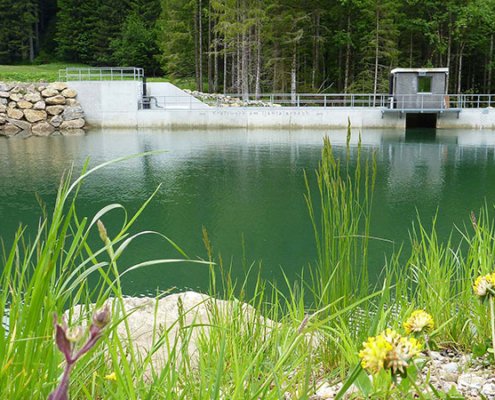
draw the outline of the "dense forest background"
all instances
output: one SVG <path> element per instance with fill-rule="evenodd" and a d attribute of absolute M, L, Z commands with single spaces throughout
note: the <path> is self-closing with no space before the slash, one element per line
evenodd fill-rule
<path fill-rule="evenodd" d="M 0 0 L 0 64 L 30 63 L 45 63 L 55 61 L 77 62 L 97 66 L 144 66 L 147 75 L 163 75 L 174 77 L 195 77 L 197 90 L 230 93 L 290 92 L 386 92 L 388 88 L 388 73 L 392 67 L 450 67 L 449 92 L 492 92 L 495 86 L 494 67 L 495 0 L 176 0 Z"/>

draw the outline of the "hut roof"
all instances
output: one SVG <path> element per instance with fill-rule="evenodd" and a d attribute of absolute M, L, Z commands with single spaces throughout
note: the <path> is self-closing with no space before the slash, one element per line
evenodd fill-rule
<path fill-rule="evenodd" d="M 391 74 L 402 73 L 444 73 L 448 74 L 449 69 L 447 68 L 396 68 L 391 71 Z"/>

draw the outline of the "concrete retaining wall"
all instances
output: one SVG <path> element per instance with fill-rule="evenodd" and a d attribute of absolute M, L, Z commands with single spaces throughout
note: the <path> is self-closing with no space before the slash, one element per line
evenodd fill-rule
<path fill-rule="evenodd" d="M 86 115 L 86 122 L 91 126 L 96 127 L 119 128 L 137 126 L 137 119 L 138 103 L 141 97 L 142 89 L 142 83 L 137 81 L 82 81 L 84 82 L 72 81 L 69 85 L 78 92 L 78 99 Z"/>
<path fill-rule="evenodd" d="M 437 120 L 437 128 L 442 129 L 495 129 L 495 108 L 481 108 L 479 109 L 463 109 L 460 113 L 458 119 L 456 114 L 442 114 Z"/>
<path fill-rule="evenodd" d="M 210 107 L 169 83 L 148 83 L 147 90 L 149 96 L 165 96 L 178 99 L 175 105 L 169 101 L 166 109 L 159 109 L 151 103 L 151 110 L 138 110 L 138 104 L 142 94 L 142 83 L 137 81 L 108 81 L 98 82 L 89 81 L 85 82 L 70 82 L 70 86 L 77 90 L 79 100 L 84 110 L 88 124 L 95 127 L 112 128 L 220 129 L 242 128 L 255 129 L 313 129 L 346 128 L 349 120 L 355 128 L 385 128 L 404 129 L 406 118 L 394 113 L 383 115 L 379 108 L 368 108 L 278 107 Z M 441 129 L 459 128 L 464 129 L 495 129 L 495 109 L 487 108 L 483 109 L 464 109 L 457 118 L 457 114 L 441 114 L 437 122 L 437 127 Z"/>
<path fill-rule="evenodd" d="M 396 115 L 385 115 L 382 120 L 381 110 L 374 108 L 361 108 L 357 109 L 309 107 L 303 108 L 276 107 L 272 108 L 264 107 L 248 107 L 212 108 L 197 110 L 139 110 L 137 117 L 137 127 L 143 128 L 194 129 L 226 129 L 230 128 L 263 129 L 312 129 L 345 128 L 350 120 L 353 126 L 359 128 L 405 128 L 405 119 L 401 119 Z"/>

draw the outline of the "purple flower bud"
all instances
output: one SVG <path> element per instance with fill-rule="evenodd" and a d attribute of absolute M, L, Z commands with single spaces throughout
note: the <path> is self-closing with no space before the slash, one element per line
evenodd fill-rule
<path fill-rule="evenodd" d="M 67 340 L 73 343 L 74 343 L 80 342 L 84 335 L 84 329 L 80 326 L 76 326 L 70 328 L 66 330 L 65 335 Z"/>
<path fill-rule="evenodd" d="M 111 313 L 107 304 L 104 307 L 99 309 L 93 315 L 93 324 L 100 329 L 104 328 L 110 321 L 111 319 Z"/>

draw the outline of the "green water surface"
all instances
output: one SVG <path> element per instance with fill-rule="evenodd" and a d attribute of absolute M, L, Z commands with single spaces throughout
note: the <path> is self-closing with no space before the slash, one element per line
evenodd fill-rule
<path fill-rule="evenodd" d="M 304 199 L 305 188 L 303 174 L 307 171 L 314 187 L 314 172 L 319 160 L 324 135 L 328 135 L 339 153 L 343 155 L 346 131 L 282 131 L 111 131 L 89 131 L 86 136 L 15 139 L 0 138 L 0 235 L 8 246 L 19 224 L 27 225 L 33 233 L 41 214 L 35 194 L 39 195 L 48 208 L 53 204 L 62 173 L 73 164 L 78 172 L 88 156 L 92 166 L 125 155 L 153 150 L 167 150 L 164 154 L 143 157 L 115 164 L 97 172 L 86 181 L 79 197 L 78 215 L 92 218 L 96 211 L 111 203 L 121 203 L 130 212 L 136 211 L 161 183 L 161 188 L 132 231 L 155 230 L 169 236 L 193 258 L 207 258 L 202 239 L 202 227 L 206 228 L 215 251 L 238 275 L 254 261 L 261 263 L 261 273 L 265 278 L 281 280 L 283 270 L 292 281 L 315 261 L 315 247 Z M 372 245 L 371 270 L 378 274 L 385 257 L 407 240 L 410 227 L 417 214 L 428 224 L 437 211 L 440 237 L 447 238 L 453 226 L 467 223 L 470 211 L 479 209 L 486 202 L 495 204 L 495 131 L 466 131 L 408 132 L 384 130 L 365 130 L 362 134 L 364 153 L 376 152 L 378 167 L 371 234 L 391 242 L 377 242 Z M 129 273 L 123 285 L 127 294 L 149 294 L 172 287 L 205 290 L 208 286 L 208 271 L 206 266 L 187 264 L 168 264 Z M 133 243 L 121 264 L 122 269 L 149 258 L 176 258 L 180 255 L 168 244 L 157 238 L 144 238 Z M 104 219 L 110 233 L 116 230 L 122 215 L 118 212 Z M 358 139 L 356 133 L 351 141 L 354 149 Z M 96 231 L 94 243 L 98 244 Z"/>

